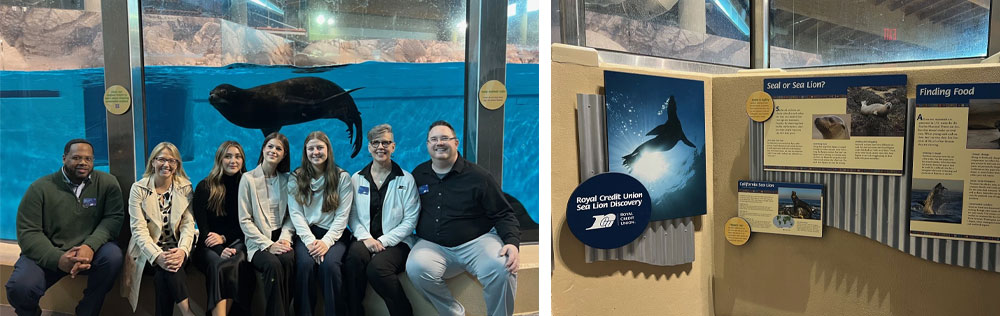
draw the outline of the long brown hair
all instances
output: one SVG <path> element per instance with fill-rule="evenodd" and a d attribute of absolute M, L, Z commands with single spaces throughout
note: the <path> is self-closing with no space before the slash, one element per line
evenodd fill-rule
<path fill-rule="evenodd" d="M 268 142 L 272 139 L 276 139 L 282 143 L 284 155 L 282 159 L 275 168 L 277 172 L 282 173 L 289 172 L 290 168 L 290 157 L 289 150 L 290 152 L 289 142 L 286 136 L 278 132 L 273 132 L 266 136 L 264 140 L 261 149 L 257 152 L 260 156 L 257 163 L 257 167 L 261 165 L 264 159 L 263 151 L 266 147 Z"/>
<path fill-rule="evenodd" d="M 212 211 L 215 215 L 220 217 L 227 215 L 223 206 L 226 193 L 226 188 L 222 183 L 222 177 L 225 173 L 225 166 L 223 166 L 223 159 L 229 148 L 234 147 L 238 149 L 239 153 L 243 158 L 243 162 L 240 169 L 235 176 L 239 177 L 246 172 L 246 160 L 244 150 L 240 144 L 235 141 L 227 140 L 220 145 L 216 152 L 213 166 L 209 174 L 205 179 L 209 192 L 208 203 L 207 208 Z M 236 194 L 234 191 L 232 194 Z"/>
<path fill-rule="evenodd" d="M 306 144 L 311 140 L 315 139 L 324 143 L 326 147 L 327 159 L 324 163 L 323 175 L 325 179 L 325 186 L 322 194 L 324 198 L 322 208 L 322 212 L 329 212 L 335 210 L 339 205 L 339 173 L 343 171 L 335 162 L 329 139 L 326 134 L 321 131 L 313 131 L 306 138 L 304 144 Z M 311 179 L 319 175 L 309 160 L 306 146 L 304 145 L 301 166 L 295 171 L 295 179 L 297 186 L 297 191 L 295 195 L 295 200 L 302 205 L 308 205 L 312 203 Z"/>

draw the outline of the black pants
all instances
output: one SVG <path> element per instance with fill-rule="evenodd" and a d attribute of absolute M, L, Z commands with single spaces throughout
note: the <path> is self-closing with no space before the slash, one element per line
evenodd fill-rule
<path fill-rule="evenodd" d="M 41 267 L 33 260 L 22 254 L 16 262 L 10 278 L 6 283 L 6 287 L 8 300 L 17 315 L 29 315 L 33 316 L 41 313 L 39 302 L 46 291 L 53 285 L 68 274 L 60 270 L 51 270 Z M 123 261 L 122 252 L 115 241 L 110 241 L 95 250 L 90 269 L 80 272 L 81 275 L 88 275 L 87 286 L 83 293 L 83 297 L 77 306 L 75 311 L 76 315 L 99 315 L 107 292 L 111 290 L 120 272 Z"/>
<path fill-rule="evenodd" d="M 210 248 L 200 244 L 194 252 L 194 262 L 197 268 L 205 274 L 208 310 L 213 310 L 218 302 L 225 299 L 233 299 L 236 307 L 242 306 L 250 303 L 250 298 L 255 287 L 252 266 L 246 259 L 246 249 L 244 244 L 240 243 L 234 247 L 238 252 L 227 259 L 223 259 L 220 255 L 225 246 L 219 245 Z"/>
<path fill-rule="evenodd" d="M 156 265 L 151 265 L 147 263 L 143 274 L 150 274 L 154 275 L 155 302 L 156 316 L 169 316 L 173 315 L 174 305 L 188 298 L 188 290 L 186 284 L 186 274 L 184 269 L 186 265 L 182 265 L 177 272 L 169 272 Z"/>
<path fill-rule="evenodd" d="M 317 292 L 323 293 L 324 309 L 324 314 L 330 316 L 337 315 L 338 308 L 343 309 L 342 304 L 337 304 L 343 302 L 342 293 L 342 261 L 347 248 L 346 244 L 350 241 L 349 234 L 345 231 L 341 239 L 331 244 L 321 264 L 317 264 L 309 254 L 307 246 L 296 236 L 294 246 L 296 261 L 295 303 L 298 315 L 312 315 L 315 308 Z M 310 226 L 313 236 L 321 238 L 326 234 L 327 230 L 314 226 Z M 317 282 L 321 289 L 316 289 Z"/>
<path fill-rule="evenodd" d="M 376 254 L 370 253 L 362 241 L 354 241 L 349 248 L 345 264 L 345 277 L 348 311 L 348 315 L 365 315 L 363 301 L 367 285 L 370 281 L 372 287 L 384 300 L 390 314 L 394 316 L 406 316 L 413 315 L 412 308 L 397 275 L 405 270 L 406 260 L 410 250 L 408 244 L 400 243 Z"/>
<path fill-rule="evenodd" d="M 265 315 L 278 316 L 288 315 L 291 302 L 290 290 L 295 274 L 295 258 L 294 251 L 289 251 L 279 255 L 275 255 L 269 252 L 265 249 L 257 252 L 253 257 L 251 262 L 257 272 L 258 276 L 262 279 L 264 296 L 266 300 L 266 304 Z M 278 240 L 280 234 L 280 228 L 272 233 L 272 241 Z"/>

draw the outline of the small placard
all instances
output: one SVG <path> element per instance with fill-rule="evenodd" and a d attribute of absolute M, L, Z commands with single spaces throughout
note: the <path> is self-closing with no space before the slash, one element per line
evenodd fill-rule
<path fill-rule="evenodd" d="M 651 209 L 651 201 L 647 189 L 636 179 L 628 175 L 620 173 L 604 173 L 592 177 L 578 186 L 571 195 L 567 205 L 567 222 L 573 235 L 587 245 L 595 248 L 610 249 L 621 247 L 630 243 L 643 233 L 649 224 Z"/>
<path fill-rule="evenodd" d="M 104 95 L 104 104 L 108 112 L 117 115 L 121 115 L 128 111 L 131 104 L 131 97 L 127 89 L 120 85 L 112 85 L 114 86 L 108 87 Z"/>
<path fill-rule="evenodd" d="M 730 244 L 737 246 L 742 246 L 748 241 L 751 233 L 751 230 L 748 222 L 742 218 L 738 217 L 733 217 L 728 220 L 725 225 L 724 228 L 725 237 Z"/>
<path fill-rule="evenodd" d="M 504 84 L 497 80 L 490 80 L 482 85 L 479 92 L 479 100 L 484 107 L 490 110 L 495 110 L 500 108 L 505 103 L 507 96 L 507 90 Z"/>
<path fill-rule="evenodd" d="M 751 119 L 757 122 L 763 122 L 768 120 L 774 112 L 774 103 L 772 97 L 768 93 L 761 91 L 753 92 L 746 102 L 746 113 Z"/>

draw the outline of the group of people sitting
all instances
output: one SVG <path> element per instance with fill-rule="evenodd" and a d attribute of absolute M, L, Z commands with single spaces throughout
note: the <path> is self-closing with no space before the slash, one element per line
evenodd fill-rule
<path fill-rule="evenodd" d="M 512 315 L 519 258 L 520 231 L 514 211 L 495 181 L 486 170 L 462 158 L 457 151 L 459 143 L 451 124 L 440 120 L 430 125 L 425 142 L 430 159 L 408 172 L 391 160 L 396 144 L 389 124 L 374 126 L 367 135 L 372 162 L 352 175 L 336 164 L 328 136 L 318 130 L 306 136 L 299 167 L 291 171 L 289 139 L 276 132 L 265 137 L 255 169 L 246 172 L 244 147 L 231 140 L 219 145 L 210 174 L 194 187 L 185 172 L 178 147 L 166 141 L 155 146 L 148 158 L 143 177 L 132 185 L 125 206 L 117 179 L 110 174 L 93 170 L 93 145 L 79 138 L 66 143 L 61 170 L 33 182 L 22 199 L 17 216 L 17 240 L 22 252 L 6 285 L 9 301 L 18 315 L 38 315 L 40 299 L 48 288 L 65 276 L 89 275 L 83 297 L 76 309 L 78 315 L 99 315 L 105 295 L 121 273 L 121 291 L 136 310 L 142 276 L 154 277 L 156 315 L 173 315 L 175 305 L 185 315 L 193 315 L 184 270 L 190 261 L 205 274 L 208 310 L 213 315 L 250 314 L 251 296 L 258 283 L 266 299 L 264 315 L 311 314 L 321 294 L 326 315 L 365 315 L 362 303 L 368 284 L 382 297 L 391 315 L 413 315 L 412 307 L 397 276 L 404 271 L 418 292 L 435 307 L 439 315 L 464 315 L 464 308 L 452 296 L 444 280 L 467 270 L 482 282 L 490 315 Z M 116 241 L 127 209 L 131 238 L 123 253 Z"/>

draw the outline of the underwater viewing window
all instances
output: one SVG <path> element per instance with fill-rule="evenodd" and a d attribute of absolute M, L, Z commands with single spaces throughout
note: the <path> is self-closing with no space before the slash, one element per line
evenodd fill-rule
<path fill-rule="evenodd" d="M 878 1 L 856 0 L 841 1 L 825 0 L 814 1 L 784 0 L 771 0 L 770 5 L 770 68 L 785 68 L 945 59 L 975 57 L 987 56 L 989 31 L 990 1 L 945 0 L 941 1 Z"/>
<path fill-rule="evenodd" d="M 585 7 L 585 45 L 589 47 L 634 54 L 678 59 L 741 67 L 750 67 L 750 0 L 579 0 Z"/>
<path fill-rule="evenodd" d="M 108 171 L 108 147 L 105 109 L 103 104 L 104 82 L 104 58 L 102 41 L 102 18 L 100 6 L 84 6 L 82 1 L 76 5 L 65 7 L 45 1 L 38 6 L 23 4 L 16 6 L 0 5 L 0 61 L 0 143 L 5 148 L 0 154 L 0 221 L 0 239 L 16 239 L 15 223 L 18 206 L 29 185 L 40 177 L 58 172 L 62 166 L 63 145 L 72 138 L 84 138 L 94 145 L 95 170 Z"/>
<path fill-rule="evenodd" d="M 288 2 L 270 7 L 274 2 L 248 2 L 227 7 L 157 2 L 143 4 L 143 21 L 148 148 L 165 140 L 179 146 L 184 168 L 194 184 L 208 175 L 216 147 L 225 140 L 235 140 L 245 148 L 247 170 L 255 168 L 265 133 L 277 130 L 288 137 L 292 170 L 300 166 L 305 136 L 312 131 L 323 131 L 330 139 L 335 163 L 351 174 L 360 170 L 373 160 L 367 150 L 366 131 L 382 122 L 392 125 L 396 146 L 392 159 L 408 172 L 429 158 L 424 140 L 430 123 L 441 119 L 451 123 L 459 137 L 463 136 L 466 32 L 466 1 L 446 1 L 412 2 L 400 0 L 379 2 Z M 504 131 L 518 133 L 504 141 L 504 190 L 522 202 L 534 222 L 538 222 L 538 83 L 537 8 L 527 12 L 527 2 L 521 0 L 527 19 L 517 22 L 516 39 L 507 44 L 507 83 L 509 91 Z M 269 97 L 264 87 L 278 87 L 286 91 L 317 86 L 333 92 L 326 97 L 344 93 L 323 103 L 331 111 L 304 117 L 274 117 L 266 128 L 249 123 L 245 108 L 229 106 L 223 103 L 241 103 L 223 96 L 220 91 L 243 97 L 241 105 Z M 267 105 L 292 108 L 303 106 L 299 101 Z M 305 102 L 320 102 L 316 97 L 301 95 Z M 334 112 L 360 113 L 345 116 Z"/>

